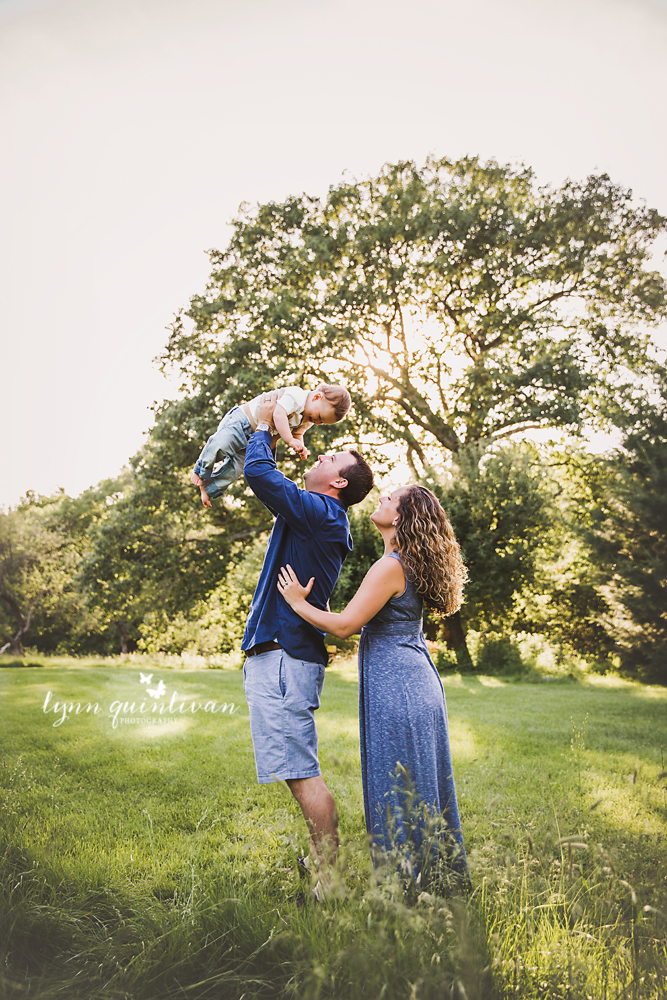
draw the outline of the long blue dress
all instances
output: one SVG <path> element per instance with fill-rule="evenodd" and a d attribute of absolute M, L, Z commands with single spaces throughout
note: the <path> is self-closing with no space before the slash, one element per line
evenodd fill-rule
<path fill-rule="evenodd" d="M 449 859 L 449 868 L 467 881 L 467 868 L 451 760 L 446 703 L 442 683 L 429 654 L 422 630 L 423 601 L 407 576 L 404 593 L 391 599 L 362 629 L 359 647 L 359 699 L 361 756 L 366 824 L 372 843 L 374 865 L 403 850 L 403 857 L 409 859 L 408 869 L 416 876 L 436 856 Z M 396 552 L 389 555 L 400 560 Z"/>

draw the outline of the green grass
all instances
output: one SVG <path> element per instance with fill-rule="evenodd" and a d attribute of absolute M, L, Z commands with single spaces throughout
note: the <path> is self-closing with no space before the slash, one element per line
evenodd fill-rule
<path fill-rule="evenodd" d="M 331 902 L 297 908 L 294 859 L 306 849 L 305 829 L 297 807 L 283 784 L 257 786 L 240 671 L 174 670 L 138 659 L 113 663 L 66 661 L 2 669 L 1 866 L 2 870 L 0 994 L 9 998 L 137 998 L 384 998 L 667 998 L 667 811 L 663 755 L 667 754 L 667 691 L 605 678 L 527 684 L 456 675 L 445 678 L 454 762 L 474 891 L 470 901 L 424 894 L 409 906 L 396 880 L 372 876 L 365 837 L 359 759 L 356 677 L 352 660 L 340 660 L 327 674 L 318 724 L 323 773 L 338 803 L 343 849 L 340 876 Z M 111 703 L 141 701 L 140 668 L 165 682 L 168 704 L 174 690 L 188 710 L 166 724 L 121 723 L 113 726 Z M 66 717 L 42 709 L 49 691 L 53 702 L 73 704 Z M 190 704 L 227 703 L 225 712 L 190 711 Z"/>

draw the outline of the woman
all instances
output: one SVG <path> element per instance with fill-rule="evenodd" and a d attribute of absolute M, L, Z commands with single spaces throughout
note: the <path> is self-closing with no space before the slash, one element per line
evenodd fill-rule
<path fill-rule="evenodd" d="M 448 616 L 460 608 L 466 573 L 451 525 L 434 493 L 423 487 L 411 484 L 382 497 L 371 519 L 384 538 L 385 555 L 371 567 L 354 597 L 340 615 L 319 610 L 306 601 L 315 578 L 302 587 L 289 566 L 282 568 L 277 586 L 295 612 L 316 628 L 344 638 L 361 631 L 359 648 L 360 738 L 366 824 L 372 839 L 374 863 L 404 845 L 403 864 L 416 875 L 445 858 L 450 868 L 467 884 L 467 870 L 452 768 L 445 697 L 439 676 L 428 652 L 422 630 L 423 603 Z"/>

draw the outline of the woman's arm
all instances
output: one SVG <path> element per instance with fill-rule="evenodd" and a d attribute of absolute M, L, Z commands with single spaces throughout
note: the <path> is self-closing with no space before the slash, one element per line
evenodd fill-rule
<path fill-rule="evenodd" d="M 357 592 L 344 610 L 339 614 L 317 609 L 306 600 L 314 581 L 312 577 L 306 587 L 302 587 L 290 565 L 281 568 L 277 587 L 286 601 L 300 617 L 317 628 L 341 638 L 346 638 L 358 632 L 387 602 L 391 597 L 402 593 L 405 587 L 405 578 L 403 568 L 397 559 L 383 557 L 370 568 Z"/>

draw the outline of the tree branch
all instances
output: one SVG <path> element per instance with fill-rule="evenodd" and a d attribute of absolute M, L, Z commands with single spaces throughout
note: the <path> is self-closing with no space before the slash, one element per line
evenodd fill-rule
<path fill-rule="evenodd" d="M 362 370 L 366 368 L 370 369 L 377 378 L 385 380 L 402 395 L 395 402 L 402 407 L 414 422 L 424 430 L 434 436 L 444 447 L 454 452 L 458 451 L 460 443 L 455 431 L 442 420 L 440 429 L 433 423 L 425 421 L 423 416 L 419 416 L 417 410 L 407 402 L 406 395 L 419 405 L 419 409 L 424 410 L 428 409 L 430 417 L 435 421 L 435 416 L 425 402 L 423 398 L 414 388 L 407 378 L 403 380 L 398 380 L 382 369 L 370 363 L 364 366 L 352 361 L 348 361 L 348 365 Z"/>
<path fill-rule="evenodd" d="M 544 429 L 544 425 L 538 424 L 528 424 L 521 426 L 516 426 L 500 432 L 490 434 L 487 439 L 493 441 L 499 440 L 517 433 L 522 433 L 529 430 L 538 429 Z"/>

